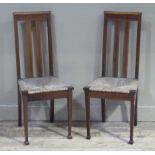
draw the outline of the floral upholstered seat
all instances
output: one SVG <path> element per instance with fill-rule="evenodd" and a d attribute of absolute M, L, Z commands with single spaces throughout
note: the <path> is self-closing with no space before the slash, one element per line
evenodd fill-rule
<path fill-rule="evenodd" d="M 90 83 L 88 86 L 90 90 L 95 91 L 111 92 L 128 93 L 131 91 L 129 90 L 134 90 L 136 91 L 138 87 L 138 81 L 134 79 L 128 78 L 122 78 L 106 77 L 103 77 L 99 78 Z"/>
<path fill-rule="evenodd" d="M 62 82 L 57 78 L 52 76 L 48 77 L 44 77 L 34 78 L 30 78 L 22 79 L 18 80 L 19 87 L 20 91 L 28 91 L 28 94 L 40 93 L 45 92 L 56 91 L 67 90 L 69 86 L 68 86 Z"/>

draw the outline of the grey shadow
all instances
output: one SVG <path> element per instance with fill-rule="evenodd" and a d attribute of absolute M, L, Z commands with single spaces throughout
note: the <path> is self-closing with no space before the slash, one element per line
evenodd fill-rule
<path fill-rule="evenodd" d="M 77 98 L 73 98 L 73 101 L 72 106 L 73 104 L 72 113 L 72 127 L 78 127 L 78 122 L 80 122 L 80 125 L 79 125 L 81 128 L 81 124 L 83 124 L 85 127 L 85 108 L 84 105 L 80 104 L 83 103 L 83 99 L 84 95 L 85 94 L 81 93 L 80 94 L 75 97 Z M 65 100 L 64 103 L 61 102 L 62 107 L 55 113 L 55 118 L 59 118 L 60 120 L 66 120 L 64 121 L 63 121 L 63 125 L 66 125 L 64 126 L 66 127 L 61 129 L 64 129 L 66 131 L 68 126 L 67 121 L 68 120 L 67 115 L 68 114 L 67 109 L 67 100 Z M 82 137 L 85 137 L 85 135 L 80 134 L 82 133 L 77 132 L 72 129 L 72 133 L 73 133 Z M 84 121 L 84 122 L 81 123 L 81 120 Z M 56 122 L 59 120 L 55 120 Z M 62 127 L 62 125 L 60 126 L 61 127 Z M 56 107 L 56 104 L 55 105 Z M 57 124 L 56 125 L 57 127 Z"/>
<path fill-rule="evenodd" d="M 109 130 L 103 129 L 99 131 L 102 131 L 108 134 L 113 137 L 118 139 L 124 142 L 128 143 L 128 140 L 125 139 L 115 134 L 112 134 L 114 133 L 107 131 Z"/>
<path fill-rule="evenodd" d="M 61 137 L 66 137 L 68 136 L 62 133 L 52 129 L 48 127 L 43 125 L 39 125 L 39 127 L 42 127 L 40 128 L 47 130 L 45 131 L 49 131 L 57 134 L 58 135 L 63 136 Z M 60 127 L 59 125 L 55 124 L 54 125 L 54 126 L 59 127 Z M 65 127 L 61 126 L 61 129 L 65 129 L 63 128 Z"/>
<path fill-rule="evenodd" d="M 120 101 L 116 103 L 115 102 L 114 100 L 106 100 L 106 114 L 107 120 L 109 116 L 110 117 L 115 110 L 119 107 L 120 107 L 121 116 L 123 117 L 121 117 L 123 122 L 127 122 L 129 119 L 127 113 L 128 113 L 127 110 L 126 103 L 124 101 Z"/>
<path fill-rule="evenodd" d="M 0 137 L 2 137 L 6 138 L 11 139 L 19 143 L 23 144 L 24 140 L 24 135 L 23 137 L 23 141 L 21 141 L 15 138 L 15 136 L 14 134 L 13 136 L 14 132 L 8 132 L 10 133 L 6 132 L 6 130 L 3 130 L 3 126 L 5 128 L 9 128 L 7 129 L 17 127 L 17 126 L 16 122 L 15 124 L 10 124 L 12 125 L 8 124 L 9 125 L 5 124 L 5 120 L 4 122 L 2 121 L 1 120 L 2 125 L 0 125 L 1 128 Z M 10 120 L 9 122 L 11 122 Z"/>

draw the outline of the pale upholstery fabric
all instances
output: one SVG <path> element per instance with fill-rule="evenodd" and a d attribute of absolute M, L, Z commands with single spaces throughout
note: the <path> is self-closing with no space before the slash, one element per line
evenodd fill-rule
<path fill-rule="evenodd" d="M 18 81 L 19 87 L 21 91 L 28 91 L 28 94 L 31 94 L 44 92 L 57 91 L 66 90 L 68 89 L 67 85 L 66 85 L 57 78 L 52 76 L 48 77 L 46 77 L 32 78 L 22 79 Z"/>
<path fill-rule="evenodd" d="M 101 78 L 103 77 L 99 78 L 90 83 L 88 86 L 90 90 L 98 91 L 111 92 L 112 92 L 129 93 L 131 89 L 136 91 L 138 87 L 138 81 L 134 79 L 125 78 L 121 78 L 105 77 Z"/>

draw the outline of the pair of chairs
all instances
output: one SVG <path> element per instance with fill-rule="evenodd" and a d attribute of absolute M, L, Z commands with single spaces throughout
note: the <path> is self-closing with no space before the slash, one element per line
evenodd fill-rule
<path fill-rule="evenodd" d="M 62 82 L 58 78 L 54 76 L 53 67 L 52 39 L 51 18 L 51 14 L 48 10 L 48 12 L 28 12 L 20 13 L 22 12 L 13 13 L 14 19 L 15 42 L 16 52 L 17 81 L 18 93 L 18 125 L 22 127 L 22 108 L 23 110 L 23 114 L 25 137 L 25 145 L 29 145 L 28 136 L 28 101 L 45 100 L 50 100 L 50 121 L 53 122 L 54 120 L 54 99 L 67 98 L 68 120 L 68 138 L 71 139 L 72 111 L 72 99 L 73 87 L 67 85 Z M 135 12 L 104 12 L 103 46 L 102 69 L 102 76 L 89 84 L 88 86 L 84 87 L 85 96 L 86 112 L 87 135 L 87 139 L 91 139 L 90 130 L 90 98 L 100 98 L 101 100 L 102 121 L 105 122 L 106 114 L 106 104 L 105 99 L 121 100 L 125 100 L 130 101 L 131 106 L 130 119 L 130 137 L 129 144 L 133 144 L 133 127 L 137 125 L 137 104 L 138 82 L 140 44 L 141 22 L 141 13 Z M 128 64 L 128 48 L 129 44 L 130 24 L 133 21 L 137 22 L 136 53 L 135 75 L 134 78 L 127 78 Z M 114 30 L 113 65 L 112 67 L 113 71 L 112 77 L 107 77 L 107 66 L 110 64 L 107 62 L 108 30 L 109 23 L 111 20 L 114 25 Z M 121 77 L 119 77 L 119 42 L 121 26 L 123 23 L 124 30 L 124 38 L 122 59 L 122 66 Z M 22 37 L 20 39 L 19 34 L 21 33 Z"/>

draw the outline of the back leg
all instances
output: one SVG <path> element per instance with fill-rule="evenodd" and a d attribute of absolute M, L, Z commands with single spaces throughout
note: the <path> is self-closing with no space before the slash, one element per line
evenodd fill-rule
<path fill-rule="evenodd" d="M 137 121 L 138 109 L 137 110 L 138 102 L 138 91 L 136 95 L 135 108 L 135 115 L 134 122 L 134 126 L 137 126 Z"/>
<path fill-rule="evenodd" d="M 106 122 L 106 106 L 105 99 L 101 99 L 101 112 L 102 118 L 102 122 Z"/>
<path fill-rule="evenodd" d="M 18 125 L 19 127 L 22 126 L 22 105 L 21 96 L 19 92 L 19 88 L 18 90 Z"/>
<path fill-rule="evenodd" d="M 50 122 L 54 122 L 54 99 L 51 99 L 50 102 Z"/>

